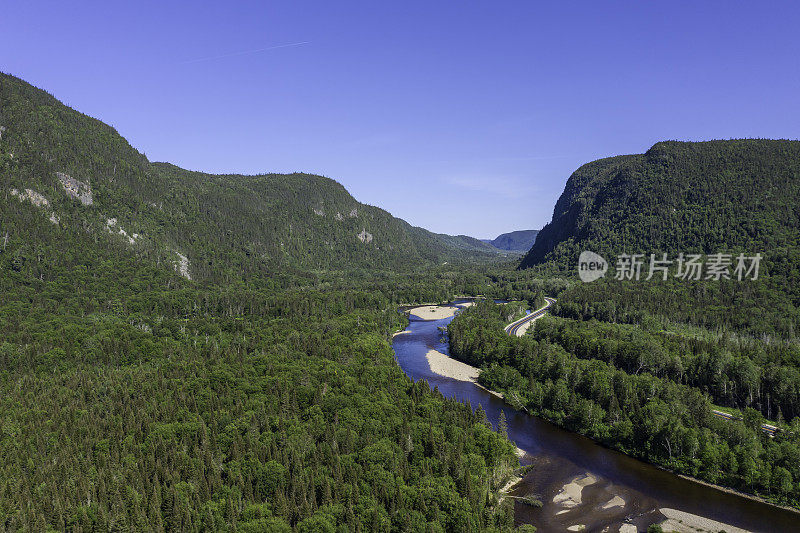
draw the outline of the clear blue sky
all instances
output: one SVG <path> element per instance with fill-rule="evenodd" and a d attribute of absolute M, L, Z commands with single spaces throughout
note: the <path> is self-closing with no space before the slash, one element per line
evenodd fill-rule
<path fill-rule="evenodd" d="M 412 2 L 149 2 L 6 2 L 0 15 L 0 68 L 51 92 L 64 103 L 111 124 L 148 158 L 208 172 L 304 171 L 326 175 L 343 183 L 358 200 L 380 206 L 416 225 L 436 231 L 487 237 L 510 230 L 542 227 L 551 218 L 553 206 L 571 172 L 581 164 L 604 156 L 641 152 L 663 139 L 696 140 L 747 137 L 797 138 L 800 121 L 800 7 L 788 2 Z"/>

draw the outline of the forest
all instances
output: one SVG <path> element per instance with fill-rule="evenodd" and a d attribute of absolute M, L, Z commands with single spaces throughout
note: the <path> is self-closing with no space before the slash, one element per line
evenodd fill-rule
<path fill-rule="evenodd" d="M 656 143 L 644 154 L 617 156 L 584 164 L 570 176 L 554 208 L 552 221 L 540 231 L 533 246 L 522 262 L 523 269 L 545 264 L 563 271 L 573 268 L 581 251 L 591 250 L 607 258 L 621 254 L 682 253 L 760 253 L 769 259 L 766 273 L 778 276 L 787 281 L 799 281 L 797 244 L 800 240 L 800 211 L 797 200 L 800 193 L 800 141 L 756 139 L 697 142 L 668 141 Z"/>
<path fill-rule="evenodd" d="M 502 393 L 511 405 L 664 468 L 791 506 L 800 507 L 800 276 L 798 191 L 800 142 L 751 140 L 704 143 L 658 143 L 645 154 L 611 158 L 584 165 L 570 179 L 553 215 L 522 262 L 472 237 L 435 234 L 357 201 L 333 179 L 309 174 L 210 175 L 150 161 L 109 126 L 65 106 L 50 95 L 8 74 L 0 78 L 0 530 L 55 531 L 513 531 L 513 505 L 497 493 L 520 463 L 502 428 L 492 428 L 480 411 L 443 396 L 424 381 L 413 383 L 396 364 L 389 339 L 406 325 L 403 306 L 470 296 L 485 298 L 455 318 L 448 329 L 451 355 L 481 368 L 480 384 Z M 582 248 L 608 255 L 623 252 L 764 253 L 762 277 L 749 282 L 575 282 L 574 259 Z M 556 306 L 521 338 L 502 331 L 513 311 L 540 306 L 544 295 L 559 298 Z M 761 430 L 765 420 L 780 427 L 774 437 Z M 713 416 L 715 408 L 735 414 L 733 421 Z M 491 299 L 519 301 L 510 311 Z"/>
<path fill-rule="evenodd" d="M 749 339 L 735 339 L 678 328 L 662 329 L 654 323 L 645 327 L 595 320 L 579 320 L 558 316 L 543 318 L 523 337 L 509 337 L 502 329 L 506 323 L 501 306 L 487 300 L 461 313 L 448 327 L 451 355 L 482 369 L 478 382 L 490 389 L 501 392 L 512 405 L 609 446 L 674 471 L 796 507 L 800 501 L 800 418 L 796 409 L 800 383 L 797 365 L 798 347 L 794 343 L 774 348 Z M 730 406 L 742 415 L 739 420 L 728 421 L 712 415 L 712 408 Z M 767 418 L 784 429 L 773 438 L 760 428 Z M 559 294 L 559 309 L 570 308 L 569 289 Z"/>
<path fill-rule="evenodd" d="M 0 255 L 2 302 L 0 306 L 0 410 L 3 428 L 0 437 L 0 524 L 7 530 L 110 531 L 114 530 L 215 531 L 507 531 L 514 526 L 510 505 L 498 503 L 496 490 L 518 463 L 511 444 L 465 405 L 444 398 L 423 382 L 414 384 L 398 369 L 387 339 L 404 324 L 398 303 L 451 297 L 453 288 L 431 276 L 411 283 L 385 272 L 383 281 L 343 281 L 337 276 L 283 276 L 264 283 L 204 286 L 120 253 L 121 245 L 97 246 L 91 235 L 76 233 L 68 246 L 82 253 L 56 253 L 65 243 L 44 241 L 31 250 L 13 237 Z"/>
<path fill-rule="evenodd" d="M 489 275 L 503 257 L 488 245 L 472 238 L 434 234 L 356 201 L 333 179 L 310 175 L 211 176 L 148 161 L 109 126 L 66 107 L 50 95 L 12 76 L 0 74 L 0 443 L 0 531 L 451 531 L 512 531 L 513 509 L 497 492 L 519 463 L 512 444 L 470 408 L 406 377 L 395 362 L 389 339 L 406 324 L 400 305 L 416 302 L 441 302 L 463 294 L 493 293 L 533 298 L 542 281 L 507 268 Z"/>

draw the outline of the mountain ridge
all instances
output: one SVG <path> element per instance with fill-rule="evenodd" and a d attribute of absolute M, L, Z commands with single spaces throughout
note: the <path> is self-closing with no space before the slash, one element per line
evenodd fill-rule
<path fill-rule="evenodd" d="M 188 277 L 220 281 L 231 268 L 247 275 L 266 275 L 277 268 L 330 269 L 366 268 L 415 268 L 418 264 L 495 259 L 497 251 L 474 238 L 437 235 L 422 228 L 417 228 L 379 208 L 358 202 L 341 184 L 330 178 L 302 173 L 285 174 L 269 173 L 246 176 L 237 174 L 210 174 L 182 169 L 170 163 L 151 162 L 111 126 L 62 104 L 52 95 L 8 74 L 0 74 L 0 188 L 2 201 L 15 203 L 14 213 L 25 206 L 38 209 L 52 224 L 44 227 L 56 232 L 75 227 L 104 236 L 141 258 L 161 265 L 188 262 Z M 24 225 L 10 218 L 4 221 L 4 231 L 25 233 Z"/>
<path fill-rule="evenodd" d="M 503 233 L 493 239 L 482 239 L 482 241 L 492 245 L 499 250 L 521 252 L 527 252 L 533 245 L 540 230 L 515 230 L 515 231 Z"/>
<path fill-rule="evenodd" d="M 527 268 L 548 262 L 567 268 L 575 265 L 579 253 L 585 249 L 608 255 L 619 253 L 695 252 L 706 253 L 736 250 L 753 253 L 769 249 L 781 249 L 800 238 L 800 212 L 789 200 L 800 196 L 800 141 L 785 140 L 741 139 L 740 140 L 695 142 L 665 141 L 657 143 L 644 154 L 624 155 L 601 159 L 583 165 L 572 174 L 554 208 L 552 220 L 541 230 L 531 250 L 522 260 L 519 268 Z"/>

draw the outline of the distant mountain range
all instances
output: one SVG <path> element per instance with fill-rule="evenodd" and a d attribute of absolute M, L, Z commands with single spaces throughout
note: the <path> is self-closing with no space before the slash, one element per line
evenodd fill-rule
<path fill-rule="evenodd" d="M 519 230 L 502 234 L 494 239 L 482 239 L 483 242 L 490 244 L 499 250 L 508 251 L 527 252 L 533 245 L 540 230 Z"/>
<path fill-rule="evenodd" d="M 2 229 L 13 240 L 32 242 L 34 233 L 53 245 L 52 255 L 62 257 L 87 235 L 92 235 L 88 246 L 108 249 L 158 264 L 174 265 L 187 278 L 213 280 L 229 279 L 232 272 L 242 276 L 289 268 L 316 269 L 414 267 L 420 264 L 496 258 L 497 249 L 472 237 L 441 235 L 411 225 L 381 209 L 357 202 L 336 180 L 309 174 L 215 175 L 185 170 L 166 163 L 151 163 L 111 127 L 62 104 L 51 95 L 11 75 L 0 73 L 0 208 L 3 214 Z M 25 257 L 35 252 L 24 247 L 17 252 Z"/>

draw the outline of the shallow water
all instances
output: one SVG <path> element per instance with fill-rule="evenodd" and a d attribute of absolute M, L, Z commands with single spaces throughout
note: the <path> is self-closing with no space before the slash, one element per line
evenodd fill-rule
<path fill-rule="evenodd" d="M 430 348 L 449 354 L 446 340 L 439 328 L 447 325 L 453 318 L 429 321 L 411 320 L 406 333 L 394 337 L 393 344 L 398 364 L 413 381 L 424 379 L 446 396 L 470 403 L 473 408 L 482 405 L 490 421 L 496 425 L 501 409 L 505 412 L 510 439 L 527 454 L 522 463 L 534 463 L 534 468 L 510 494 L 518 496 L 532 495 L 544 503 L 541 509 L 519 502 L 515 503 L 515 518 L 518 523 L 531 523 L 544 532 L 560 532 L 573 525 L 584 525 L 587 531 L 615 531 L 624 523 L 631 523 L 643 530 L 651 523 L 663 520 L 658 508 L 667 507 L 703 516 L 747 530 L 771 532 L 800 531 L 800 514 L 778 508 L 684 479 L 622 454 L 603 447 L 584 437 L 561 429 L 543 420 L 515 410 L 500 399 L 472 383 L 445 378 L 431 373 L 425 355 Z M 598 480 L 583 490 L 581 503 L 564 512 L 564 507 L 551 501 L 565 484 L 588 472 Z M 614 496 L 620 496 L 625 502 L 623 506 L 602 509 Z"/>

